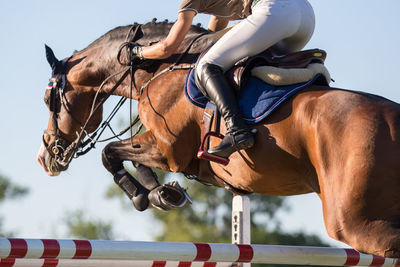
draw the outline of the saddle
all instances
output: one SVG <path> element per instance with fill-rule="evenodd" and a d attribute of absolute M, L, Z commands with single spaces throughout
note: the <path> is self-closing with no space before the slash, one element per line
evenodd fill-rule
<path fill-rule="evenodd" d="M 231 86 L 238 92 L 244 87 L 251 75 L 251 70 L 256 67 L 263 66 L 270 66 L 278 68 L 289 69 L 298 69 L 307 68 L 308 65 L 315 63 L 323 64 L 326 58 L 327 53 L 323 50 L 319 49 L 313 49 L 301 51 L 282 56 L 274 56 L 269 49 L 268 49 L 255 56 L 245 58 L 237 62 L 226 74 L 226 76 Z"/>
<path fill-rule="evenodd" d="M 229 70 L 225 74 L 230 84 L 238 94 L 245 86 L 249 80 L 251 75 L 251 70 L 260 66 L 268 66 L 285 69 L 303 69 L 312 64 L 316 63 L 323 64 L 326 58 L 327 53 L 323 50 L 319 49 L 313 49 L 297 52 L 282 56 L 274 56 L 272 52 L 268 49 L 257 55 L 249 57 L 247 57 L 239 61 Z M 207 151 L 210 137 L 215 137 L 221 139 L 224 137 L 219 131 L 220 119 L 220 115 L 217 109 L 211 105 L 208 105 L 205 109 L 203 114 L 201 134 L 202 140 L 197 156 L 199 159 L 203 159 L 225 165 L 229 164 L 229 159 L 221 158 L 208 154 Z M 197 86 L 200 90 L 206 96 L 204 91 L 195 76 Z M 209 48 L 201 53 L 199 60 L 209 49 Z M 212 129 L 213 120 L 215 127 L 214 132 Z"/>

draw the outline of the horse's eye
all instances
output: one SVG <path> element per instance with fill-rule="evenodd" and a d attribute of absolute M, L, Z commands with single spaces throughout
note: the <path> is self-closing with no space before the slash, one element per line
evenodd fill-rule
<path fill-rule="evenodd" d="M 44 100 L 45 105 L 49 107 L 50 103 L 50 97 L 51 95 L 49 90 L 46 90 L 43 100 Z"/>
<path fill-rule="evenodd" d="M 45 95 L 44 99 L 43 99 L 45 104 L 47 105 L 45 106 L 49 106 L 49 96 L 47 96 Z"/>

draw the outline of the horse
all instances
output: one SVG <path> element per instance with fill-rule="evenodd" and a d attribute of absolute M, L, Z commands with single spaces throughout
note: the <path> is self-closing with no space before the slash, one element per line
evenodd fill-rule
<path fill-rule="evenodd" d="M 70 160 L 61 165 L 56 153 L 58 149 L 68 150 L 77 138 L 76 133 L 85 125 L 85 136 L 98 128 L 102 120 L 101 97 L 111 94 L 137 100 L 139 117 L 146 130 L 142 133 L 123 140 L 108 143 L 102 153 L 104 166 L 113 174 L 126 160 L 147 168 L 157 168 L 169 172 L 180 172 L 217 186 L 228 185 L 243 192 L 282 196 L 316 193 L 322 202 L 324 222 L 329 236 L 348 245 L 361 252 L 388 257 L 400 257 L 400 105 L 385 98 L 367 93 L 314 84 L 297 93 L 261 122 L 250 127 L 256 130 L 254 148 L 231 154 L 229 164 L 225 165 L 198 159 L 195 154 L 201 143 L 201 134 L 203 110 L 187 101 L 183 90 L 188 68 L 171 69 L 171 64 L 180 58 L 179 66 L 190 63 L 217 35 L 193 25 L 177 54 L 165 60 L 140 64 L 131 72 L 132 80 L 120 79 L 125 67 L 117 62 L 119 48 L 129 34 L 131 26 L 114 28 L 82 50 L 75 52 L 70 59 L 53 63 L 53 72 L 60 72 L 64 68 L 63 90 L 58 97 L 63 99 L 63 105 L 50 104 L 58 99 L 47 89 L 44 99 L 50 109 L 50 117 L 38 155 L 38 161 L 48 175 L 57 175 L 68 167 Z M 141 45 L 149 45 L 165 38 L 171 27 L 171 23 L 153 22 L 141 25 L 141 33 L 135 41 Z M 211 147 L 219 142 L 215 138 L 210 141 Z M 221 122 L 221 133 L 227 131 Z M 98 109 L 90 108 L 98 103 Z M 127 53 L 122 50 L 122 58 Z M 102 82 L 108 76 L 107 83 Z M 112 86 L 119 82 L 119 87 Z"/>

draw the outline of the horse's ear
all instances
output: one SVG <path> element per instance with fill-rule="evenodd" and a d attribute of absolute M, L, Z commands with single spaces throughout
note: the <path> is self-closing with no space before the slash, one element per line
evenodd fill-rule
<path fill-rule="evenodd" d="M 45 44 L 46 56 L 47 60 L 50 65 L 52 69 L 53 73 L 56 73 L 57 68 L 60 63 L 60 61 L 55 57 L 54 53 L 50 47 L 46 45 Z"/>

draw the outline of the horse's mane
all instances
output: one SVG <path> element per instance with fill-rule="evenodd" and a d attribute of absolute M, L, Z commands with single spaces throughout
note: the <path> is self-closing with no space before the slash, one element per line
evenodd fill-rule
<path fill-rule="evenodd" d="M 171 28 L 173 23 L 166 20 L 162 22 L 157 22 L 155 18 L 152 21 L 145 24 L 141 24 L 141 27 L 144 34 L 144 38 L 150 42 L 159 41 L 164 38 L 165 38 Z M 139 25 L 137 22 L 133 24 L 124 26 L 119 26 L 109 31 L 94 41 L 90 44 L 84 49 L 82 51 L 89 49 L 92 47 L 102 44 L 106 42 L 120 41 L 121 42 L 125 41 L 127 35 L 130 29 L 134 26 Z M 193 35 L 202 34 L 208 32 L 206 29 L 202 28 L 200 24 L 192 25 L 187 35 Z"/>

